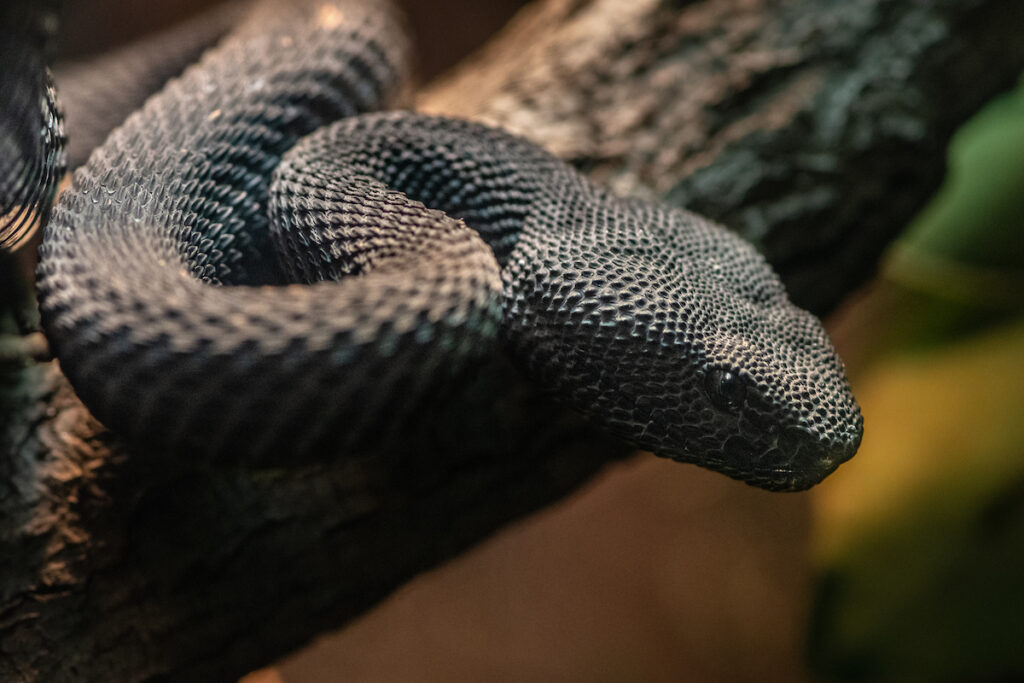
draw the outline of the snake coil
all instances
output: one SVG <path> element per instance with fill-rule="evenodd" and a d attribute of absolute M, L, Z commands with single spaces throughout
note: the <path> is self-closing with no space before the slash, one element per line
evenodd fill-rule
<path fill-rule="evenodd" d="M 385 424 L 396 430 L 440 388 L 458 381 L 481 357 L 504 350 L 534 379 L 605 429 L 660 455 L 693 462 L 768 489 L 798 489 L 813 485 L 854 453 L 861 438 L 861 418 L 838 358 L 818 320 L 790 304 L 776 275 L 751 246 L 718 225 L 678 208 L 615 197 L 527 141 L 477 124 L 400 112 L 356 115 L 387 106 L 400 87 L 406 49 L 392 12 L 363 0 L 262 1 L 230 35 L 119 127 L 92 156 L 60 199 L 42 244 L 39 291 L 45 329 L 73 386 L 101 420 L 134 440 L 192 458 L 253 462 L 367 448 Z"/>

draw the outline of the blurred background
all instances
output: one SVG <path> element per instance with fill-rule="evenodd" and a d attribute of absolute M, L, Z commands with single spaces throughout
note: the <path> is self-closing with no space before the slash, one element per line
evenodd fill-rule
<path fill-rule="evenodd" d="M 679 681 L 1024 681 L 1024 91 L 1023 86 L 991 103 L 953 140 L 947 183 L 886 257 L 876 280 L 859 292 L 829 321 L 866 417 L 865 441 L 858 456 L 809 494 L 767 494 L 704 471 L 643 455 L 610 469 L 575 496 L 506 530 L 466 555 L 412 582 L 362 619 L 246 680 L 254 681 Z M 523 1 L 404 0 L 419 49 L 419 76 L 428 80 L 484 42 Z M 202 0 L 129 3 L 124 0 L 83 0 L 65 3 L 64 57 L 78 59 L 167 24 L 212 3 Z"/>
<path fill-rule="evenodd" d="M 528 0 L 489 0 L 485 2 L 472 2 L 468 0 L 393 0 L 394 4 L 402 9 L 417 47 L 417 58 L 414 65 L 421 79 L 432 78 L 480 45 L 506 22 Z M 223 4 L 224 0 L 155 0 L 145 3 L 134 3 L 127 0 L 77 0 L 63 2 L 61 9 L 63 27 L 59 49 L 62 56 L 67 59 L 78 58 L 97 53 L 172 24 L 218 4 Z"/>

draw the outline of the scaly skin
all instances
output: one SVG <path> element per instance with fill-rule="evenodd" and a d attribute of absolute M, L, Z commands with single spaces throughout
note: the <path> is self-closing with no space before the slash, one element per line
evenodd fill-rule
<path fill-rule="evenodd" d="M 101 420 L 139 442 L 187 457 L 250 462 L 336 456 L 371 447 L 384 425 L 394 432 L 441 387 L 456 381 L 482 356 L 506 350 L 531 377 L 610 432 L 661 455 L 699 464 L 765 488 L 792 490 L 814 485 L 857 450 L 863 425 L 840 362 L 818 320 L 789 304 L 778 278 L 753 248 L 724 229 L 686 211 L 612 196 L 538 148 L 508 134 L 465 122 L 392 112 L 329 122 L 383 106 L 397 86 L 405 50 L 394 21 L 376 2 L 265 2 L 233 35 L 133 116 L 93 155 L 59 203 L 43 244 L 39 288 L 45 329 L 73 386 Z"/>
<path fill-rule="evenodd" d="M 16 247 L 28 237 L 38 225 L 45 223 L 59 182 L 65 171 L 63 124 L 47 65 L 56 18 L 53 0 L 38 0 L 34 3 L 6 2 L 0 5 L 0 132 L 0 250 Z"/>

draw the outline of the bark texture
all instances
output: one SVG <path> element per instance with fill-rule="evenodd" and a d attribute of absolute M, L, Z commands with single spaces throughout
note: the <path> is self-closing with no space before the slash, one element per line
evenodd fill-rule
<path fill-rule="evenodd" d="M 184 470 L 127 449 L 88 415 L 53 362 L 5 372 L 2 410 L 17 417 L 0 434 L 4 457 L 0 468 L 0 681 L 146 680 L 229 681 L 362 612 L 414 574 L 454 554 L 510 520 L 563 496 L 609 460 L 629 453 L 538 396 L 500 360 L 481 370 L 461 395 L 438 398 L 445 409 L 425 418 L 411 443 L 327 465 L 254 471 L 225 469 Z"/>
<path fill-rule="evenodd" d="M 556 408 L 499 359 L 479 372 L 459 395 L 438 397 L 436 414 L 425 415 L 417 438 L 395 448 L 318 466 L 269 470 L 188 470 L 128 448 L 89 416 L 53 363 L 33 360 L 33 339 L 9 336 L 0 362 L 0 681 L 229 681 L 363 611 L 417 572 L 444 560 L 514 519 L 560 498 L 627 450 Z M 1024 8 L 1018 0 L 709 0 L 698 2 L 591 0 L 545 0 L 527 9 L 483 54 L 420 98 L 425 109 L 480 117 L 528 135 L 620 190 L 664 197 L 726 221 L 757 241 L 785 275 L 795 298 L 820 312 L 830 308 L 871 270 L 881 249 L 931 193 L 941 177 L 946 143 L 955 126 L 1016 78 L 1024 64 Z M 0 304 L 13 311 L 20 296 L 9 286 L 0 293 Z"/>

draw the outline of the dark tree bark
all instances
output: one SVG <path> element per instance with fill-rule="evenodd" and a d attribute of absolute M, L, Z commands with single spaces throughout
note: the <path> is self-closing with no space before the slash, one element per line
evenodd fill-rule
<path fill-rule="evenodd" d="M 7 340 L 0 361 L 0 681 L 228 681 L 360 613 L 411 576 L 450 557 L 508 522 L 561 498 L 627 449 L 550 404 L 500 359 L 480 371 L 459 395 L 440 397 L 412 440 L 332 464 L 264 470 L 183 470 L 123 444 L 93 420 L 66 383 L 56 363 L 32 360 L 39 337 Z M 724 220 L 757 241 L 785 275 L 797 300 L 822 312 L 872 271 L 878 252 L 931 193 L 941 177 L 945 145 L 956 124 L 1015 79 L 1024 65 L 1024 7 L 1016 0 L 848 0 L 708 0 L 701 2 L 550 0 L 530 8 L 480 57 L 421 97 L 426 109 L 483 117 L 529 135 L 619 190 L 665 197 Z M 13 309 L 19 295 L 5 288 L 0 303 Z"/>

